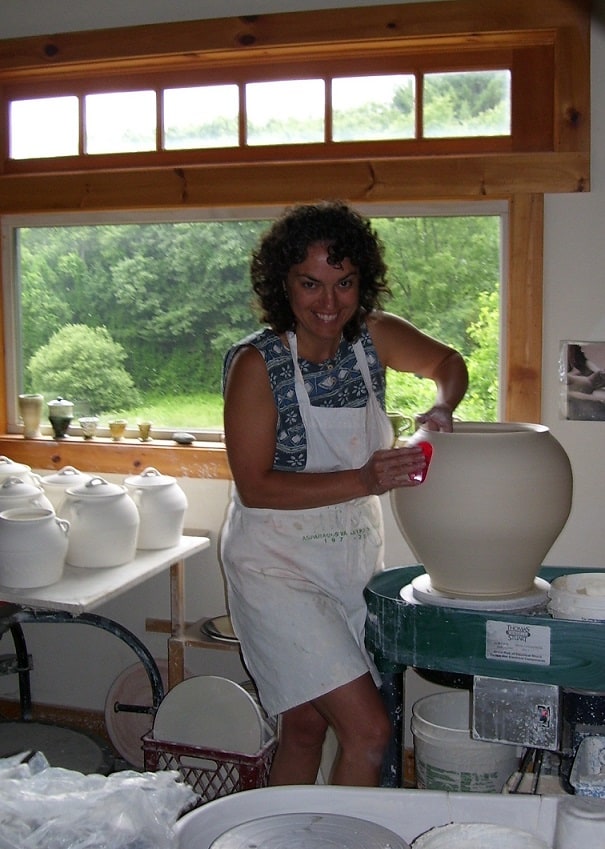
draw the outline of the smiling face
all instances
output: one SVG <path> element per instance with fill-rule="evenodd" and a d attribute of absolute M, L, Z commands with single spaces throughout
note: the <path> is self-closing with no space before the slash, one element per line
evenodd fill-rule
<path fill-rule="evenodd" d="M 315 243 L 310 246 L 304 261 L 291 267 L 287 276 L 286 285 L 290 306 L 296 321 L 296 331 L 300 355 L 310 360 L 319 362 L 333 356 L 337 350 L 344 326 L 354 316 L 359 304 L 359 273 L 347 257 L 337 264 L 330 264 L 327 243 Z"/>

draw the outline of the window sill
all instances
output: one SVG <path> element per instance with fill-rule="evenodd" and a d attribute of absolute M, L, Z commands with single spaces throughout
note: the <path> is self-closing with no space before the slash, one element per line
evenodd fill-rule
<path fill-rule="evenodd" d="M 81 471 L 104 473 L 127 474 L 137 473 L 149 466 L 153 466 L 163 473 L 179 477 L 225 480 L 231 480 L 231 475 L 224 446 L 220 443 L 197 442 L 187 446 L 178 445 L 170 440 L 153 440 L 144 444 L 137 439 L 124 439 L 118 442 L 102 437 L 87 441 L 79 437 L 68 437 L 62 441 L 49 438 L 26 439 L 17 435 L 0 435 L 0 453 L 17 462 L 25 463 L 35 469 L 57 470 L 69 464 Z"/>

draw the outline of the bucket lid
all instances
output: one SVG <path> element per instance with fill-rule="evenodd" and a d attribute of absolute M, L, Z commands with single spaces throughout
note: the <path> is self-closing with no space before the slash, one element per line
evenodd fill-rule
<path fill-rule="evenodd" d="M 163 475 L 155 467 L 148 467 L 139 474 L 127 477 L 124 482 L 128 486 L 140 488 L 152 488 L 176 484 L 176 478 L 168 475 Z"/>
<path fill-rule="evenodd" d="M 126 488 L 119 484 L 114 484 L 99 476 L 95 476 L 89 480 L 75 487 L 66 489 L 66 494 L 72 496 L 90 498 L 102 498 L 115 497 L 126 493 Z"/>

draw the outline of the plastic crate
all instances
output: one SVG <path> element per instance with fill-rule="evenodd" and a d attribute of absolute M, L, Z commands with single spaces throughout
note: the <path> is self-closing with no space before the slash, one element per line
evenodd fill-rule
<path fill-rule="evenodd" d="M 245 790 L 267 787 L 270 768 L 278 740 L 274 736 L 255 754 L 246 754 L 186 745 L 155 739 L 152 732 L 142 737 L 145 769 L 149 771 L 170 770 L 177 770 L 200 798 L 200 804 L 210 801 L 220 797 Z"/>

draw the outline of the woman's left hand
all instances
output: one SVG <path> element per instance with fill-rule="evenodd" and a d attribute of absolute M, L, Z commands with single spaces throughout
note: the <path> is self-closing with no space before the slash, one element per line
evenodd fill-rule
<path fill-rule="evenodd" d="M 453 432 L 453 427 L 452 410 L 446 404 L 437 404 L 424 413 L 415 416 L 415 420 L 418 425 L 422 425 L 425 429 L 430 431 Z"/>

